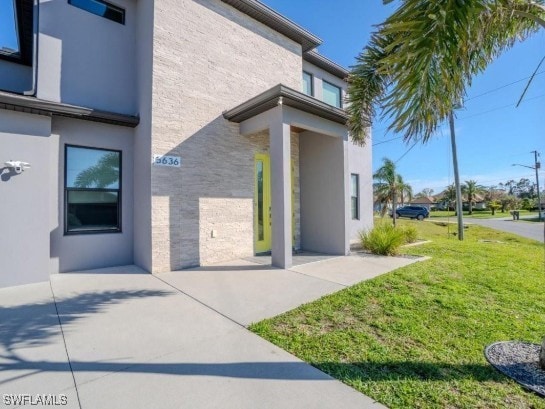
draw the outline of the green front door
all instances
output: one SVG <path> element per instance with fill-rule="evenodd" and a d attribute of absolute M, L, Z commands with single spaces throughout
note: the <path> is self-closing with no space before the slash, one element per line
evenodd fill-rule
<path fill-rule="evenodd" d="M 268 154 L 256 154 L 255 158 L 254 173 L 255 190 L 254 201 L 254 221 L 255 249 L 256 253 L 263 253 L 271 250 L 271 193 L 270 184 L 270 160 Z"/>

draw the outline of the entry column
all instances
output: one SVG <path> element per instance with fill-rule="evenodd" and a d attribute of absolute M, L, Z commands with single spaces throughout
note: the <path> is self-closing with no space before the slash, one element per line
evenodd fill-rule
<path fill-rule="evenodd" d="M 290 268 L 292 265 L 292 228 L 291 217 L 292 213 L 291 204 L 291 136 L 290 125 L 285 123 L 283 113 L 282 106 L 280 105 L 272 110 L 270 118 L 269 130 L 270 146 L 271 172 L 272 234 L 272 266 L 282 268 Z"/>

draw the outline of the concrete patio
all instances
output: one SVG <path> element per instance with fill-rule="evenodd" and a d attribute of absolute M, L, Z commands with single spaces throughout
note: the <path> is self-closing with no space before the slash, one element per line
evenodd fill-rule
<path fill-rule="evenodd" d="M 39 394 L 66 395 L 68 408 L 278 408 L 306 407 L 319 408 L 378 408 L 382 406 L 248 331 L 245 326 L 252 322 L 273 316 L 362 280 L 368 279 L 417 260 L 404 258 L 361 257 L 355 256 L 331 258 L 285 270 L 243 260 L 220 265 L 151 276 L 133 266 L 52 276 L 52 282 L 0 289 L 0 394 L 27 394 L 34 398 Z M 3 397 L 0 407 L 17 407 L 8 403 Z"/>

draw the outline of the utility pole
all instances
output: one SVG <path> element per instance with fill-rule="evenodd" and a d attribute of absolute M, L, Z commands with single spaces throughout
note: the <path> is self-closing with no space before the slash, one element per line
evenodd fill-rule
<path fill-rule="evenodd" d="M 393 225 L 394 227 L 396 226 L 396 222 L 397 216 L 396 218 L 397 200 L 397 187 L 395 183 L 394 184 L 394 189 L 392 199 L 392 211 Z M 394 177 L 396 176 L 395 174 Z"/>
<path fill-rule="evenodd" d="M 449 114 L 449 119 L 451 139 L 452 151 L 453 164 L 455 180 L 456 196 L 457 222 L 458 220 L 458 239 L 463 242 L 464 239 L 463 212 L 463 207 L 461 191 L 461 187 L 459 175 L 457 153 L 455 135 L 455 130 L 453 113 L 452 109 Z"/>
<path fill-rule="evenodd" d="M 541 209 L 541 198 L 540 193 L 539 176 L 538 171 L 540 168 L 540 162 L 538 161 L 539 153 L 535 150 L 531 152 L 534 153 L 535 161 L 535 167 L 534 165 L 536 176 L 537 193 L 538 207 L 538 220 L 542 222 Z"/>

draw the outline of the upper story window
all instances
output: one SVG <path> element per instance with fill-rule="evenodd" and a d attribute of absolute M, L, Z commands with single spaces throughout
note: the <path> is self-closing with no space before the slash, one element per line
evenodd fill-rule
<path fill-rule="evenodd" d="M 0 10 L 2 11 L 0 14 L 0 27 L 3 27 L 0 31 L 0 54 L 5 55 L 16 57 L 20 57 L 20 43 L 17 19 L 17 7 L 14 0 L 0 0 Z"/>
<path fill-rule="evenodd" d="M 33 2 L 28 0 L 0 0 L 0 58 L 22 64 L 30 65 L 32 57 L 33 25 Z"/>
<path fill-rule="evenodd" d="M 338 108 L 342 108 L 342 96 L 341 98 L 342 93 L 341 88 L 326 81 L 323 81 L 323 101 Z"/>
<path fill-rule="evenodd" d="M 100 16 L 110 20 L 121 24 L 125 24 L 125 11 L 124 9 L 102 0 L 68 0 L 68 3 L 74 6 L 89 12 L 98 16 Z"/>
<path fill-rule="evenodd" d="M 303 93 L 307 95 L 312 96 L 314 95 L 313 88 L 313 77 L 310 73 L 303 71 L 302 75 L 303 85 Z"/>

